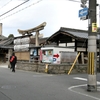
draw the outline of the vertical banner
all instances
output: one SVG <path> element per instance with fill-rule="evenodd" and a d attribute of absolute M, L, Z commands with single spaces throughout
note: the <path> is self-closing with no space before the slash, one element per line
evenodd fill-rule
<path fill-rule="evenodd" d="M 40 61 L 42 61 L 42 50 L 40 50 Z"/>

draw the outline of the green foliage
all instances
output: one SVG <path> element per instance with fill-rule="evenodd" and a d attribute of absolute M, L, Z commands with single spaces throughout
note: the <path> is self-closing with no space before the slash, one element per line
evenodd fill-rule
<path fill-rule="evenodd" d="M 7 37 L 9 38 L 13 37 L 14 39 L 14 35 L 12 34 L 11 34 Z"/>

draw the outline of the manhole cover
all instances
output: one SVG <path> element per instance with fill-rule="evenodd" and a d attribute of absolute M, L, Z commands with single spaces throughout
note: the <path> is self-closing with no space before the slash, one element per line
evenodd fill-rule
<path fill-rule="evenodd" d="M 5 85 L 0 88 L 5 89 L 15 89 L 17 87 L 15 86 L 9 85 Z"/>

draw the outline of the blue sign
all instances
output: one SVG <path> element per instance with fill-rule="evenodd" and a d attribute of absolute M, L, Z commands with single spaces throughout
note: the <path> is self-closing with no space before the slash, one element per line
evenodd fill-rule
<path fill-rule="evenodd" d="M 88 15 L 88 8 L 84 8 L 84 9 L 79 10 L 79 17 L 83 17 Z"/>
<path fill-rule="evenodd" d="M 56 60 L 56 58 L 53 58 L 54 63 Z"/>

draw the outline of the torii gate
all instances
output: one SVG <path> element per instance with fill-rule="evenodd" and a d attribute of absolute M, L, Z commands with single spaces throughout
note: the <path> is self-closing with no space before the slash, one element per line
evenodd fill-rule
<path fill-rule="evenodd" d="M 40 29 L 41 30 L 43 30 L 46 25 L 46 22 L 44 22 L 38 26 L 31 29 L 26 30 L 22 30 L 18 29 L 18 32 L 23 35 L 28 34 L 28 35 L 34 32 L 36 32 L 35 37 L 36 38 L 35 43 L 36 46 L 39 46 L 39 41 L 38 37 Z"/>

